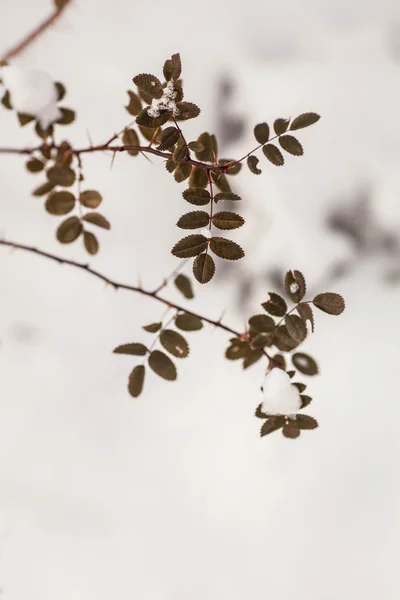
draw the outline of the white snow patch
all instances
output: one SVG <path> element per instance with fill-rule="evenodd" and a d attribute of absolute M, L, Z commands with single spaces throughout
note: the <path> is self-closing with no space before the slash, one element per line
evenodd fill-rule
<path fill-rule="evenodd" d="M 166 110 L 172 113 L 173 116 L 177 116 L 179 113 L 175 100 L 177 93 L 174 89 L 174 85 L 173 81 L 169 81 L 167 85 L 161 98 L 159 99 L 153 99 L 151 106 L 147 110 L 148 115 L 151 117 L 156 118 L 160 116 L 160 111 Z"/>
<path fill-rule="evenodd" d="M 272 415 L 295 415 L 301 406 L 301 402 L 299 390 L 291 384 L 291 380 L 289 376 L 283 369 L 276 367 L 266 374 L 263 389 L 263 396 L 262 411 L 267 414 Z"/>
<path fill-rule="evenodd" d="M 60 117 L 61 113 L 57 106 L 57 90 L 51 77 L 47 74 L 43 72 L 35 70 L 28 70 L 12 66 L 7 66 L 2 68 L 2 77 L 5 88 L 10 92 L 12 106 L 17 112 L 31 115 L 37 118 L 43 128 L 46 128 Z"/>

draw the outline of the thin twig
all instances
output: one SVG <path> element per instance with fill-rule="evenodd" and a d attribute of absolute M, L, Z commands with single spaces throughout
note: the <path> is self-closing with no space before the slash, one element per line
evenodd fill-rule
<path fill-rule="evenodd" d="M 116 289 L 122 289 L 144 295 L 160 302 L 167 306 L 183 312 L 188 312 L 201 320 L 238 337 L 242 335 L 241 333 L 224 324 L 219 320 L 217 321 L 188 310 L 158 295 L 157 291 L 151 292 L 140 287 L 117 282 L 97 271 L 91 268 L 88 264 L 76 262 L 44 251 L 34 247 L 2 239 L 0 239 L 0 245 L 15 249 L 19 249 L 47 258 L 60 264 L 65 264 L 82 270 L 96 277 L 110 285 Z M 272 359 L 264 349 L 263 352 L 268 359 L 273 362 Z"/>
<path fill-rule="evenodd" d="M 34 42 L 50 27 L 56 22 L 69 4 L 70 4 L 71 0 L 64 0 L 64 2 L 60 4 L 60 7 L 55 7 L 53 13 L 37 26 L 36 26 L 34 30 L 28 34 L 19 42 L 15 46 L 11 48 L 0 58 L 0 62 L 7 62 L 21 53 Z"/>

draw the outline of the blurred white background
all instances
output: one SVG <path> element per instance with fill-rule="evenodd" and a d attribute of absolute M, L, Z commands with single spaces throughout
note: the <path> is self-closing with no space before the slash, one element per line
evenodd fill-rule
<path fill-rule="evenodd" d="M 73 0 L 60 21 L 13 64 L 46 71 L 68 87 L 64 104 L 78 111 L 78 120 L 64 132 L 78 146 L 87 143 L 87 130 L 95 142 L 103 141 L 130 121 L 124 108 L 133 75 L 144 71 L 160 75 L 164 60 L 174 52 L 181 52 L 186 98 L 202 107 L 201 117 L 184 125 L 190 139 L 207 129 L 223 133 L 222 118 L 242 119 L 245 132 L 225 144 L 225 156 L 241 156 L 251 148 L 253 124 L 314 110 L 322 115 L 320 123 L 298 135 L 306 151 L 279 170 L 260 158 L 263 174 L 257 178 L 245 170 L 235 179 L 248 225 L 233 237 L 247 249 L 246 259 L 205 287 L 196 286 L 196 298 L 185 305 L 215 319 L 226 309 L 225 321 L 240 329 L 272 288 L 271 273 L 293 267 L 303 271 L 314 291 L 336 291 L 346 296 L 346 313 L 336 318 L 318 313 L 316 333 L 303 345 L 321 364 L 321 375 L 307 382 L 314 400 L 308 412 L 318 419 L 321 427 L 293 442 L 277 434 L 261 439 L 253 412 L 260 400 L 261 363 L 246 371 L 222 358 L 227 341 L 223 333 L 207 328 L 189 335 L 192 356 L 179 363 L 179 380 L 173 384 L 149 375 L 143 395 L 136 401 L 128 395 L 125 382 L 136 360 L 111 354 L 117 344 L 151 339 L 140 326 L 159 319 L 164 307 L 132 294 L 113 290 L 83 273 L 19 251 L 0 250 L 0 587 L 6 600 L 97 600 L 135 598 L 142 600 L 237 600 L 270 598 L 274 600 L 398 600 L 400 583 L 396 570 L 400 530 L 399 421 L 398 382 L 400 285 L 392 279 L 399 267 L 400 200 L 398 108 L 400 104 L 400 7 L 397 0 L 307 0 L 223 2 Z M 101 251 L 91 262 L 94 267 L 120 281 L 136 283 L 139 272 L 145 287 L 154 288 L 177 264 L 169 250 L 179 237 L 175 222 L 186 209 L 181 196 L 184 184 L 177 185 L 159 162 L 119 155 L 110 171 L 110 158 L 99 154 L 84 156 L 86 183 L 104 194 L 103 212 L 112 222 L 112 232 L 100 232 Z M 41 177 L 27 174 L 21 156 L 0 157 L 0 232 L 4 237 L 78 260 L 88 260 L 79 242 L 62 248 L 53 237 L 58 219 L 44 212 L 42 199 L 30 196 Z M 0 55 L 52 10 L 50 0 L 16 0 L 2 5 Z M 14 114 L 2 109 L 0 113 L 1 146 L 22 146 L 37 142 L 30 126 L 20 129 Z M 234 89 L 228 101 L 220 97 L 221 78 L 231 80 Z M 178 302 L 178 293 L 171 287 L 164 295 Z"/>

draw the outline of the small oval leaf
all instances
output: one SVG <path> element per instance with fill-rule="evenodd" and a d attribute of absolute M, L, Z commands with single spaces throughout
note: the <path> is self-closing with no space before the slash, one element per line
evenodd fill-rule
<path fill-rule="evenodd" d="M 242 226 L 245 222 L 243 218 L 238 214 L 226 211 L 220 211 L 222 212 L 215 213 L 212 220 L 213 225 L 219 229 L 224 230 L 230 230 L 238 228 Z"/>
<path fill-rule="evenodd" d="M 268 301 L 262 304 L 262 306 L 267 312 L 273 316 L 282 317 L 286 314 L 287 310 L 287 305 L 285 300 L 279 295 L 270 291 L 269 295 L 270 297 Z"/>
<path fill-rule="evenodd" d="M 127 343 L 129 344 L 124 344 L 117 347 L 113 350 L 113 353 L 122 354 L 134 355 L 138 356 L 142 356 L 146 355 L 147 351 L 147 347 L 140 343 Z"/>
<path fill-rule="evenodd" d="M 154 333 L 158 332 L 161 328 L 162 327 L 162 323 L 160 322 L 156 322 L 158 323 L 154 323 L 144 326 L 143 327 L 144 330 L 150 333 Z"/>
<path fill-rule="evenodd" d="M 76 177 L 75 171 L 70 168 L 66 166 L 63 167 L 59 166 L 54 166 L 47 170 L 47 175 L 49 182 L 55 185 L 59 185 L 65 187 L 71 186 L 75 183 Z"/>
<path fill-rule="evenodd" d="M 307 354 L 298 352 L 300 353 L 295 353 L 292 357 L 292 362 L 295 368 L 302 373 L 306 375 L 313 376 L 318 375 L 318 366 L 316 362 L 312 357 Z"/>
<path fill-rule="evenodd" d="M 160 342 L 165 349 L 174 356 L 178 358 L 186 358 L 189 354 L 189 346 L 187 342 L 183 336 L 179 333 L 173 330 L 169 329 L 165 329 L 160 336 Z"/>
<path fill-rule="evenodd" d="M 296 130 L 304 128 L 312 125 L 319 121 L 320 117 L 318 114 L 310 112 L 311 113 L 304 113 L 294 119 L 290 126 L 290 130 Z"/>
<path fill-rule="evenodd" d="M 303 148 L 299 141 L 294 137 L 290 135 L 284 135 L 279 138 L 279 143 L 282 148 L 287 152 L 295 156 L 300 156 L 304 154 Z"/>
<path fill-rule="evenodd" d="M 178 315 L 175 320 L 175 326 L 184 331 L 197 331 L 202 329 L 203 325 L 202 320 L 198 317 L 189 313 L 184 313 Z"/>
<path fill-rule="evenodd" d="M 98 191 L 92 190 L 88 190 L 81 192 L 79 200 L 81 204 L 88 208 L 94 209 L 98 207 L 102 201 L 102 196 Z"/>
<path fill-rule="evenodd" d="M 86 231 L 85 230 L 83 236 L 84 246 L 87 252 L 91 255 L 96 255 L 99 249 L 99 243 L 96 237 L 93 233 Z"/>
<path fill-rule="evenodd" d="M 202 235 L 198 234 L 192 234 L 178 241 L 171 251 L 173 255 L 179 258 L 185 258 L 192 257 L 196 256 L 202 252 L 206 249 L 208 245 L 208 241 L 206 237 Z"/>
<path fill-rule="evenodd" d="M 143 388 L 145 376 L 145 365 L 137 365 L 132 371 L 129 377 L 128 384 L 128 390 L 131 396 L 138 397 L 141 393 Z"/>
<path fill-rule="evenodd" d="M 195 229 L 208 226 L 209 222 L 209 214 L 204 211 L 194 211 L 185 214 L 181 216 L 177 223 L 177 226 L 183 229 Z"/>
<path fill-rule="evenodd" d="M 199 283 L 203 284 L 207 283 L 211 280 L 214 275 L 215 271 L 215 265 L 214 261 L 210 255 L 204 253 L 197 256 L 193 264 L 193 272 L 194 276 Z"/>
<path fill-rule="evenodd" d="M 108 230 L 111 228 L 111 224 L 109 222 L 104 216 L 99 213 L 95 212 L 91 212 L 84 215 L 83 220 L 97 226 Z"/>
<path fill-rule="evenodd" d="M 202 188 L 192 187 L 194 188 L 189 188 L 185 190 L 182 194 L 185 200 L 194 205 L 207 205 L 210 201 L 211 197 L 209 191 Z"/>
<path fill-rule="evenodd" d="M 74 208 L 75 204 L 75 198 L 73 194 L 69 192 L 65 191 L 51 193 L 46 200 L 45 207 L 48 212 L 53 215 L 63 215 L 68 213 Z"/>
<path fill-rule="evenodd" d="M 59 242 L 64 243 L 70 243 L 74 241 L 78 238 L 82 231 L 82 226 L 81 222 L 78 217 L 74 216 L 70 217 L 61 223 L 57 229 L 56 236 Z"/>
<path fill-rule="evenodd" d="M 177 377 L 177 373 L 176 368 L 172 360 L 164 353 L 158 350 L 155 350 L 150 354 L 148 362 L 151 369 L 158 375 L 166 380 L 170 381 L 174 381 Z"/>
<path fill-rule="evenodd" d="M 264 122 L 264 123 L 257 124 L 254 128 L 254 135 L 256 139 L 259 144 L 263 144 L 267 143 L 269 139 L 270 131 L 268 124 Z"/>
<path fill-rule="evenodd" d="M 282 166 L 284 163 L 284 158 L 282 154 L 278 148 L 274 145 L 272 144 L 268 144 L 262 147 L 262 149 L 264 154 L 269 161 L 276 166 Z"/>
<path fill-rule="evenodd" d="M 236 260 L 240 259 L 244 257 L 244 252 L 242 248 L 236 243 L 230 240 L 220 237 L 212 237 L 210 241 L 210 248 L 215 254 L 221 258 L 229 260 Z"/>
<path fill-rule="evenodd" d="M 178 274 L 175 279 L 174 282 L 175 285 L 185 298 L 189 299 L 193 299 L 194 295 L 192 285 L 190 280 L 187 276 L 182 274 Z"/>
<path fill-rule="evenodd" d="M 342 296 L 336 293 L 324 293 L 316 295 L 313 300 L 313 304 L 318 308 L 324 312 L 333 315 L 338 315 L 342 313 L 345 309 L 345 302 Z"/>
<path fill-rule="evenodd" d="M 142 104 L 140 98 L 133 92 L 129 90 L 127 92 L 129 96 L 129 103 L 125 107 L 129 114 L 133 116 L 137 116 L 141 110 L 142 108 Z"/>
<path fill-rule="evenodd" d="M 260 170 L 257 166 L 259 162 L 259 160 L 256 156 L 252 155 L 247 158 L 247 164 L 249 169 L 253 174 L 258 175 L 262 173 L 261 168 Z"/>

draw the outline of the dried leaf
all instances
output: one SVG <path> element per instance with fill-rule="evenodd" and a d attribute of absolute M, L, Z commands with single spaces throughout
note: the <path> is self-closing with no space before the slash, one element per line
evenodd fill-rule
<path fill-rule="evenodd" d="M 60 224 L 56 232 L 56 236 L 59 242 L 67 244 L 73 242 L 78 238 L 82 231 L 82 226 L 81 222 L 78 217 L 74 216 L 68 218 Z"/>
<path fill-rule="evenodd" d="M 32 193 L 35 196 L 42 196 L 53 190 L 55 186 L 56 185 L 52 183 L 48 181 L 48 182 L 45 183 L 36 188 Z"/>
<path fill-rule="evenodd" d="M 127 92 L 129 96 L 129 103 L 125 107 L 129 114 L 133 116 L 137 116 L 140 112 L 142 109 L 142 104 L 140 99 L 138 95 L 133 92 L 129 90 L 127 90 Z"/>
<path fill-rule="evenodd" d="M 14 109 L 13 108 L 11 104 L 10 96 L 10 92 L 7 90 L 6 90 L 1 100 L 2 105 L 7 109 L 10 110 Z"/>
<path fill-rule="evenodd" d="M 262 333 L 269 333 L 275 330 L 275 323 L 273 319 L 269 316 L 262 314 L 258 314 L 260 315 L 255 315 L 250 318 L 248 322 L 251 329 L 257 332 Z"/>
<path fill-rule="evenodd" d="M 307 406 L 312 402 L 312 398 L 310 396 L 306 395 L 302 395 L 300 396 L 301 400 L 301 408 L 305 408 Z"/>
<path fill-rule="evenodd" d="M 202 188 L 188 188 L 182 194 L 185 200 L 194 205 L 207 205 L 210 201 L 211 197 L 209 191 Z"/>
<path fill-rule="evenodd" d="M 295 439 L 299 437 L 300 433 L 299 429 L 293 426 L 289 425 L 285 425 L 282 430 L 283 435 L 287 438 L 291 439 Z"/>
<path fill-rule="evenodd" d="M 183 229 L 194 229 L 208 226 L 209 222 L 209 214 L 204 211 L 194 211 L 185 214 L 181 216 L 177 223 L 177 226 Z"/>
<path fill-rule="evenodd" d="M 64 85 L 60 82 L 55 82 L 54 84 L 56 88 L 57 92 L 57 101 L 60 101 L 65 97 L 66 93 L 66 89 Z"/>
<path fill-rule="evenodd" d="M 299 316 L 295 315 L 287 315 L 285 321 L 286 329 L 289 335 L 295 342 L 300 343 L 306 338 L 307 334 L 307 330 L 305 325 L 303 321 Z"/>
<path fill-rule="evenodd" d="M 224 230 L 230 230 L 238 228 L 242 226 L 245 222 L 243 218 L 238 214 L 226 211 L 222 211 L 214 214 L 212 221 L 213 225 L 219 229 Z"/>
<path fill-rule="evenodd" d="M 180 330 L 185 331 L 197 331 L 202 329 L 203 325 L 202 320 L 198 317 L 189 313 L 184 313 L 178 315 L 175 320 L 175 324 Z"/>
<path fill-rule="evenodd" d="M 36 118 L 32 115 L 24 113 L 17 113 L 17 115 L 19 122 L 21 126 L 22 127 L 31 122 Z"/>
<path fill-rule="evenodd" d="M 81 193 L 79 199 L 81 204 L 87 208 L 94 209 L 98 207 L 102 201 L 102 196 L 98 191 L 92 190 L 86 190 Z"/>
<path fill-rule="evenodd" d="M 256 139 L 259 144 L 265 144 L 268 142 L 270 134 L 270 130 L 268 124 L 264 122 L 264 123 L 257 124 L 254 128 L 254 135 Z"/>
<path fill-rule="evenodd" d="M 43 170 L 45 166 L 43 162 L 35 158 L 31 158 L 26 164 L 26 169 L 32 173 L 36 173 L 39 172 Z"/>
<path fill-rule="evenodd" d="M 84 246 L 87 252 L 91 255 L 96 255 L 99 249 L 99 243 L 96 237 L 93 233 L 86 231 L 84 231 L 83 238 L 84 242 Z"/>
<path fill-rule="evenodd" d="M 345 302 L 342 296 L 336 293 L 324 293 L 316 295 L 313 300 L 313 304 L 318 308 L 324 312 L 333 315 L 339 315 L 344 311 L 345 307 Z"/>
<path fill-rule="evenodd" d="M 84 215 L 83 220 L 99 227 L 104 228 L 109 230 L 111 227 L 111 225 L 107 219 L 102 215 L 96 212 L 91 212 Z"/>
<path fill-rule="evenodd" d="M 51 193 L 46 200 L 45 207 L 48 212 L 53 215 L 63 215 L 68 213 L 74 208 L 75 204 L 75 198 L 73 194 L 69 192 L 65 191 Z"/>
<path fill-rule="evenodd" d="M 165 349 L 174 356 L 178 358 L 186 358 L 189 354 L 189 346 L 187 342 L 183 336 L 179 333 L 175 331 L 170 329 L 166 329 L 161 333 L 160 338 L 160 342 Z"/>
<path fill-rule="evenodd" d="M 193 299 L 194 295 L 192 285 L 190 280 L 187 276 L 182 274 L 178 274 L 175 279 L 174 282 L 175 285 L 185 298 L 189 299 Z"/>
<path fill-rule="evenodd" d="M 284 299 L 279 295 L 273 292 L 269 292 L 269 298 L 268 302 L 262 303 L 262 306 L 267 312 L 273 316 L 282 317 L 286 314 L 287 310 L 287 305 Z"/>
<path fill-rule="evenodd" d="M 255 411 L 255 415 L 257 418 L 264 419 L 268 419 L 269 417 L 269 415 L 263 412 L 262 409 L 262 404 L 259 404 L 256 409 Z"/>
<path fill-rule="evenodd" d="M 196 159 L 202 162 L 212 162 L 214 159 L 214 146 L 213 142 L 212 137 L 208 132 L 204 132 L 199 136 L 197 141 L 202 145 L 204 149 L 200 151 L 195 151 Z"/>
<path fill-rule="evenodd" d="M 233 163 L 229 167 L 227 173 L 230 175 L 235 175 L 239 173 L 243 165 L 239 162 L 237 162 L 233 159 L 219 159 L 218 162 L 219 165 L 230 165 L 230 163 Z"/>
<path fill-rule="evenodd" d="M 188 120 L 197 117 L 200 113 L 200 108 L 195 104 L 188 102 L 177 102 L 176 106 L 179 111 L 178 115 L 175 120 Z"/>
<path fill-rule="evenodd" d="M 218 189 L 222 192 L 227 193 L 231 193 L 231 188 L 226 176 L 222 173 L 221 172 L 217 173 L 218 172 L 211 171 L 211 176 L 212 180 Z"/>
<path fill-rule="evenodd" d="M 203 188 L 208 185 L 208 181 L 207 174 L 205 170 L 199 167 L 193 166 L 191 174 L 189 180 L 189 186 L 192 188 Z"/>
<path fill-rule="evenodd" d="M 283 417 L 278 416 L 274 417 L 269 417 L 267 421 L 262 425 L 260 433 L 262 437 L 278 430 L 282 428 L 283 427 L 285 422 Z"/>
<path fill-rule="evenodd" d="M 137 132 L 133 129 L 126 129 L 123 134 L 122 138 L 122 142 L 124 146 L 140 146 L 140 141 Z M 131 149 L 127 151 L 129 155 L 133 156 L 137 156 L 139 154 L 139 150 L 135 149 Z"/>
<path fill-rule="evenodd" d="M 320 117 L 317 113 L 304 113 L 294 119 L 290 126 L 290 130 L 296 130 L 310 126 L 319 121 Z"/>
<path fill-rule="evenodd" d="M 293 350 L 298 344 L 288 333 L 286 326 L 280 326 L 277 331 L 275 339 L 275 345 L 280 351 L 287 352 Z"/>
<path fill-rule="evenodd" d="M 182 163 L 177 166 L 174 172 L 174 179 L 179 183 L 187 179 L 190 175 L 192 169 L 191 165 Z"/>
<path fill-rule="evenodd" d="M 219 192 L 221 193 L 217 193 L 214 197 L 215 202 L 222 201 L 220 200 L 236 201 L 241 200 L 241 197 L 234 193 L 230 192 Z"/>
<path fill-rule="evenodd" d="M 179 140 L 180 136 L 179 132 L 176 127 L 171 126 L 163 130 L 160 136 L 160 143 L 157 149 L 163 151 L 173 148 L 178 140 Z"/>
<path fill-rule="evenodd" d="M 137 115 L 136 119 L 136 123 L 140 126 L 146 128 L 155 129 L 160 127 L 168 121 L 169 117 L 169 111 L 162 111 L 158 117 L 151 117 L 148 113 L 148 108 L 146 107 Z"/>
<path fill-rule="evenodd" d="M 75 183 L 76 177 L 75 171 L 73 171 L 70 167 L 66 166 L 63 167 L 59 166 L 53 166 L 47 170 L 47 176 L 49 181 L 54 185 L 59 185 L 65 187 L 70 187 Z"/>
<path fill-rule="evenodd" d="M 176 380 L 177 376 L 176 368 L 172 360 L 164 353 L 158 350 L 153 350 L 150 355 L 148 362 L 150 367 L 156 374 L 165 379 L 171 381 Z"/>
<path fill-rule="evenodd" d="M 141 393 L 143 388 L 145 376 L 145 365 L 137 365 L 132 371 L 129 377 L 128 384 L 128 390 L 131 396 L 138 397 Z"/>
<path fill-rule="evenodd" d="M 264 146 L 263 146 L 262 150 L 267 159 L 273 164 L 277 166 L 282 166 L 284 163 L 284 158 L 282 154 L 278 148 L 274 145 L 272 144 L 268 144 Z"/>
<path fill-rule="evenodd" d="M 163 90 L 162 85 L 159 79 L 155 76 L 151 74 L 139 74 L 133 78 L 133 81 L 138 88 L 146 94 L 152 98 L 156 99 L 160 99 L 163 94 Z"/>
<path fill-rule="evenodd" d="M 208 241 L 206 237 L 202 235 L 198 234 L 192 234 L 187 236 L 176 243 L 171 252 L 175 256 L 179 258 L 185 258 L 192 257 L 196 256 L 207 249 L 208 245 Z"/>
<path fill-rule="evenodd" d="M 289 119 L 287 119 L 279 118 L 275 120 L 274 125 L 274 130 L 277 136 L 281 135 L 286 132 L 290 121 Z"/>
<path fill-rule="evenodd" d="M 197 256 L 193 264 L 193 272 L 194 276 L 199 283 L 203 284 L 207 283 L 211 280 L 214 275 L 215 271 L 215 265 L 214 261 L 211 256 L 206 253 L 204 253 Z"/>
<path fill-rule="evenodd" d="M 286 291 L 291 300 L 295 303 L 300 302 L 303 298 L 306 292 L 306 282 L 304 277 L 300 271 L 295 270 L 291 271 L 288 271 L 285 276 L 285 283 L 284 281 Z"/>
<path fill-rule="evenodd" d="M 313 311 L 311 307 L 308 303 L 300 303 L 296 308 L 300 316 L 306 324 L 307 321 L 311 322 L 310 323 L 312 332 L 314 332 L 314 318 Z"/>
<path fill-rule="evenodd" d="M 251 350 L 249 345 L 246 341 L 235 338 L 227 349 L 225 353 L 225 357 L 229 360 L 238 360 L 247 356 Z"/>
<path fill-rule="evenodd" d="M 221 237 L 212 237 L 210 240 L 210 248 L 215 254 L 221 258 L 229 260 L 237 260 L 244 257 L 244 251 L 239 245 L 232 241 Z"/>
<path fill-rule="evenodd" d="M 252 349 L 243 360 L 243 369 L 247 369 L 248 368 L 259 360 L 260 360 L 263 355 L 263 353 L 261 349 Z"/>
<path fill-rule="evenodd" d="M 318 366 L 316 362 L 312 357 L 307 354 L 298 352 L 298 353 L 293 354 L 292 358 L 292 362 L 296 369 L 302 373 L 306 375 L 313 376 L 318 374 Z"/>
<path fill-rule="evenodd" d="M 161 328 L 162 327 L 162 323 L 160 322 L 156 322 L 158 323 L 154 323 L 144 326 L 143 327 L 144 330 L 150 333 L 154 333 L 158 332 Z"/>
<path fill-rule="evenodd" d="M 75 119 L 76 118 L 76 114 L 73 110 L 66 108 L 59 108 L 61 115 L 62 116 L 57 119 L 56 123 L 60 125 L 68 125 L 72 123 Z"/>
<path fill-rule="evenodd" d="M 172 55 L 171 59 L 166 60 L 164 64 L 163 71 L 164 76 L 167 81 L 172 79 L 176 81 L 180 77 L 181 73 L 181 61 L 179 53 Z"/>
<path fill-rule="evenodd" d="M 301 430 L 310 430 L 314 429 L 318 427 L 318 423 L 315 419 L 310 416 L 302 414 L 297 414 L 296 417 L 295 422 L 297 427 Z"/>
<path fill-rule="evenodd" d="M 279 143 L 282 148 L 289 153 L 296 156 L 301 156 L 304 152 L 302 146 L 298 140 L 294 137 L 290 135 L 284 135 L 279 138 Z"/>
<path fill-rule="evenodd" d="M 148 350 L 146 346 L 140 343 L 127 343 L 129 344 L 124 344 L 117 347 L 113 350 L 113 353 L 122 354 L 134 355 L 139 356 L 145 356 Z"/>
<path fill-rule="evenodd" d="M 253 174 L 258 175 L 262 173 L 261 168 L 260 170 L 257 166 L 259 162 L 259 160 L 256 156 L 252 155 L 247 158 L 247 164 L 249 169 Z"/>

